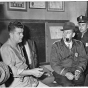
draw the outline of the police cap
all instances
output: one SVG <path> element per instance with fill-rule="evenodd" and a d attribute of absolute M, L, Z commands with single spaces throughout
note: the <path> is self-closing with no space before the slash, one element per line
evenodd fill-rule
<path fill-rule="evenodd" d="M 77 18 L 78 23 L 86 23 L 87 21 L 87 17 L 86 16 L 82 16 L 82 15 L 78 17 Z"/>

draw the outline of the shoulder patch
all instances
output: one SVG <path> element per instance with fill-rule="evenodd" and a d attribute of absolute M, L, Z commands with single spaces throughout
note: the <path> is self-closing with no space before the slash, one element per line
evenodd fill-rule
<path fill-rule="evenodd" d="M 54 44 L 61 41 L 61 39 L 58 40 L 53 43 Z"/>

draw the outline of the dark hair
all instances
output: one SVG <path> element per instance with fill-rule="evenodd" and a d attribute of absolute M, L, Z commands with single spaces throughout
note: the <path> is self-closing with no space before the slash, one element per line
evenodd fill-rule
<path fill-rule="evenodd" d="M 8 26 L 8 30 L 9 32 L 13 31 L 16 27 L 19 28 L 24 28 L 23 24 L 22 23 L 18 21 L 13 21 L 15 22 L 10 22 Z"/>

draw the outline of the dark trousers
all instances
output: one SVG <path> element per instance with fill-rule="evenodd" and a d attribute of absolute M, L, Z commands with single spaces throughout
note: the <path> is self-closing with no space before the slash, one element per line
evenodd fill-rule
<path fill-rule="evenodd" d="M 53 75 L 55 77 L 55 81 L 60 85 L 65 86 L 84 86 L 84 80 L 85 78 L 83 74 L 81 74 L 79 79 L 77 80 L 74 79 L 72 80 L 67 79 L 67 77 L 57 74 L 54 70 Z"/>

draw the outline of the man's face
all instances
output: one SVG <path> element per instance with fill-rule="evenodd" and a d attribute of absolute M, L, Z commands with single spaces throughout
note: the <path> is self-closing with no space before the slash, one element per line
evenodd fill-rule
<path fill-rule="evenodd" d="M 83 33 L 86 32 L 87 28 L 87 23 L 78 23 L 79 27 L 79 31 Z"/>
<path fill-rule="evenodd" d="M 70 42 L 73 36 L 73 31 L 71 30 L 64 30 L 63 33 L 63 37 L 64 41 Z"/>
<path fill-rule="evenodd" d="M 18 28 L 16 27 L 12 33 L 11 31 L 12 39 L 17 43 L 18 43 L 22 42 L 23 34 L 23 29 L 22 28 Z"/>

